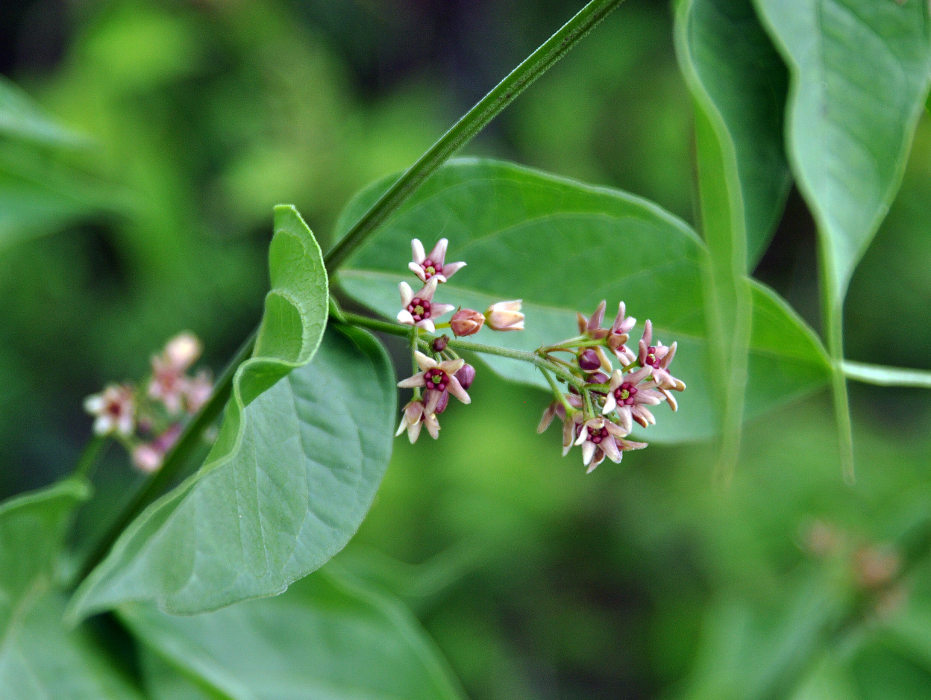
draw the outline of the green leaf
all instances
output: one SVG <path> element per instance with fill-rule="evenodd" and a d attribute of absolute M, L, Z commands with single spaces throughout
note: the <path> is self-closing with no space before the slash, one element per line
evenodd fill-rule
<path fill-rule="evenodd" d="M 252 401 L 242 412 L 242 429 L 230 452 L 219 451 L 219 441 L 201 471 L 146 510 L 120 537 L 107 559 L 81 585 L 72 604 L 72 615 L 81 616 L 130 600 L 155 600 L 162 609 L 183 614 L 211 610 L 245 599 L 281 593 L 291 583 L 321 566 L 345 545 L 358 528 L 376 492 L 390 456 L 396 392 L 393 370 L 381 346 L 370 335 L 354 329 L 328 331 L 313 362 L 297 369 Z"/>
<path fill-rule="evenodd" d="M 0 136 L 33 142 L 42 145 L 57 147 L 67 147 L 84 146 L 89 143 L 89 139 L 68 129 L 49 116 L 21 89 L 7 78 L 0 76 Z"/>
<path fill-rule="evenodd" d="M 238 368 L 221 432 L 202 469 L 145 511 L 125 531 L 102 564 L 84 581 L 73 600 L 72 615 L 82 616 L 127 600 L 154 600 L 166 610 L 189 613 L 217 608 L 243 599 L 280 593 L 293 581 L 318 568 L 344 546 L 364 518 L 389 459 L 395 395 L 393 373 L 381 347 L 369 335 L 354 331 L 331 332 L 320 346 L 328 307 L 327 279 L 318 245 L 293 207 L 279 206 L 275 212 L 275 235 L 270 249 L 271 286 L 253 357 Z"/>
<path fill-rule="evenodd" d="M 445 664 L 410 612 L 394 599 L 324 569 L 295 585 L 283 596 L 255 601 L 194 617 L 166 616 L 150 605 L 128 604 L 119 609 L 120 618 L 149 649 L 159 655 L 168 667 L 199 684 L 204 698 L 211 691 L 221 697 L 244 698 L 396 699 L 401 700 L 456 698 L 463 697 Z M 163 673 L 148 679 L 153 698 L 177 698 L 175 680 Z"/>
<path fill-rule="evenodd" d="M 846 376 L 851 379 L 866 383 L 885 386 L 901 386 L 923 388 L 931 388 L 931 371 L 870 364 L 848 361 L 844 361 L 841 365 Z"/>
<path fill-rule="evenodd" d="M 702 173 L 702 187 L 707 177 L 713 177 L 734 190 L 731 194 L 742 207 L 741 215 L 746 236 L 747 267 L 752 268 L 762 255 L 781 216 L 790 183 L 789 169 L 783 149 L 783 116 L 787 86 L 787 74 L 781 60 L 759 23 L 750 0 L 681 0 L 677 14 L 677 54 L 697 109 L 712 123 L 728 172 L 715 174 Z"/>
<path fill-rule="evenodd" d="M 886 213 L 904 171 L 909 144 L 931 77 L 931 23 L 926 2 L 903 2 L 867 0 L 755 0 L 761 17 L 792 71 L 792 86 L 788 111 L 789 155 L 798 185 L 816 218 L 828 266 L 828 287 L 834 304 L 843 299 L 852 271 Z"/>
<path fill-rule="evenodd" d="M 447 260 L 465 260 L 470 264 L 439 289 L 436 300 L 481 310 L 498 300 L 523 298 L 526 320 L 524 332 L 494 333 L 483 329 L 477 339 L 527 351 L 577 334 L 576 310 L 590 314 L 602 298 L 612 306 L 624 299 L 629 313 L 641 319 L 651 318 L 659 340 L 680 343 L 673 372 L 688 384 L 677 414 L 665 414 L 643 435 L 652 440 L 690 440 L 713 435 L 715 404 L 709 392 L 707 342 L 702 284 L 707 258 L 703 244 L 684 223 L 649 202 L 618 191 L 590 186 L 500 162 L 466 159 L 454 161 L 438 171 L 339 272 L 339 282 L 350 295 L 390 319 L 399 310 L 398 281 L 409 278 L 410 238 L 420 237 L 428 249 L 440 235 L 451 239 Z M 762 328 L 754 332 L 749 363 L 748 401 L 758 413 L 823 385 L 828 374 L 824 351 L 804 324 L 771 294 L 754 287 L 754 325 L 776 323 L 784 335 L 775 339 Z M 504 378 L 546 388 L 546 382 L 529 364 L 486 355 L 486 362 Z M 351 202 L 336 226 L 341 233 L 391 179 L 372 185 Z M 768 377 L 774 365 L 780 366 L 778 384 Z"/>
<path fill-rule="evenodd" d="M 17 698 L 47 697 L 64 698 L 136 697 L 136 693 L 128 682 L 106 662 L 104 654 L 85 630 L 66 630 L 62 624 L 64 600 L 53 588 L 54 567 L 75 508 L 90 494 L 86 482 L 71 479 L 42 490 L 15 498 L 0 505 L 0 686 L 4 697 Z"/>

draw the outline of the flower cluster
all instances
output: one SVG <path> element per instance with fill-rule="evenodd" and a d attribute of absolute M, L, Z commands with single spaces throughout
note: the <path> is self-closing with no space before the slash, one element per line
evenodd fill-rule
<path fill-rule="evenodd" d="M 645 448 L 648 444 L 628 439 L 635 422 L 645 428 L 657 422 L 650 407 L 666 402 L 674 412 L 678 405 L 673 393 L 683 391 L 687 386 L 668 371 L 676 352 L 677 343 L 667 346 L 653 339 L 652 322 L 647 320 L 635 353 L 627 344 L 637 319 L 627 316 L 624 302 L 620 302 L 617 314 L 611 328 L 602 328 L 607 303 L 603 300 L 590 318 L 578 313 L 579 336 L 537 350 L 537 354 L 552 363 L 552 370 L 543 370 L 553 387 L 555 399 L 544 412 L 537 432 L 543 432 L 557 416 L 563 423 L 563 456 L 574 446 L 581 446 L 583 462 L 591 473 L 606 457 L 617 464 L 625 451 Z M 553 378 L 554 374 L 569 386 L 568 392 L 561 391 Z M 556 357 L 554 353 L 569 353 L 573 359 L 569 361 Z"/>
<path fill-rule="evenodd" d="M 449 338 L 444 335 L 427 340 L 422 334 L 435 334 L 438 329 L 449 328 L 456 337 L 468 336 L 479 332 L 485 324 L 494 331 L 523 330 L 524 316 L 521 312 L 521 299 L 493 303 L 483 312 L 460 307 L 448 322 L 439 322 L 440 318 L 457 307 L 451 304 L 435 302 L 434 297 L 440 284 L 444 284 L 465 265 L 465 261 L 446 263 L 448 240 L 442 237 L 428 254 L 420 240 L 412 239 L 412 260 L 407 266 L 424 285 L 417 293 L 405 280 L 399 283 L 402 309 L 397 314 L 398 322 L 411 326 L 412 359 L 417 372 L 398 383 L 398 387 L 414 389 L 414 397 L 404 408 L 396 436 L 406 432 L 411 443 L 416 442 L 423 427 L 436 440 L 440 429 L 437 415 L 446 411 L 450 394 L 467 405 L 471 400 L 467 392 L 475 377 L 475 369 L 456 354 L 449 344 Z"/>
<path fill-rule="evenodd" d="M 162 353 L 151 357 L 151 375 L 140 390 L 130 383 L 108 384 L 101 393 L 86 397 L 84 409 L 95 417 L 93 430 L 96 435 L 114 435 L 130 452 L 134 465 L 142 471 L 151 472 L 160 468 L 165 454 L 175 444 L 185 424 L 210 397 L 214 386 L 209 372 L 202 370 L 191 376 L 188 371 L 202 352 L 201 342 L 193 334 L 184 332 L 169 340 Z"/>

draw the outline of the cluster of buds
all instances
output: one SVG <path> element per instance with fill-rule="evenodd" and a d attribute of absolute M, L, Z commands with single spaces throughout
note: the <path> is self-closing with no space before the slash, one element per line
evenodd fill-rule
<path fill-rule="evenodd" d="M 666 402 L 674 412 L 678 406 L 673 393 L 686 389 L 685 383 L 670 374 L 669 367 L 676 353 L 676 342 L 669 346 L 653 340 L 652 322 L 647 319 L 636 353 L 626 345 L 637 319 L 627 316 L 625 304 L 621 302 L 611 328 L 602 328 L 607 303 L 603 300 L 590 318 L 578 313 L 579 336 L 539 349 L 536 354 L 548 360 L 553 369 L 544 371 L 554 391 L 555 400 L 547 407 L 537 430 L 543 433 L 557 416 L 563 423 L 563 456 L 574 446 L 581 446 L 583 463 L 591 473 L 606 457 L 619 464 L 625 451 L 645 448 L 648 444 L 628 439 L 635 422 L 645 428 L 657 422 L 649 407 Z M 569 385 L 567 393 L 559 389 L 553 375 Z M 569 353 L 572 357 L 571 362 L 558 357 L 554 353 Z"/>
<path fill-rule="evenodd" d="M 202 370 L 191 376 L 188 371 L 202 352 L 201 342 L 193 334 L 184 332 L 169 340 L 162 353 L 151 357 L 151 376 L 139 388 L 128 382 L 107 385 L 101 393 L 89 396 L 84 401 L 84 409 L 95 417 L 93 428 L 94 433 L 101 436 L 112 435 L 128 449 L 135 467 L 146 472 L 159 470 L 166 453 L 176 442 L 185 424 L 211 396 L 213 385 L 209 372 Z"/>
<path fill-rule="evenodd" d="M 398 387 L 414 389 L 414 397 L 404 408 L 396 436 L 406 432 L 411 443 L 417 440 L 423 427 L 433 439 L 438 438 L 440 427 L 437 415 L 446 411 L 450 394 L 467 405 L 471 400 L 467 392 L 475 377 L 475 369 L 461 358 L 448 346 L 449 340 L 445 334 L 428 340 L 423 335 L 436 333 L 438 329 L 449 328 L 456 337 L 474 335 L 485 325 L 496 331 L 523 330 L 524 316 L 521 312 L 521 300 L 502 301 L 489 306 L 484 313 L 471 309 L 459 308 L 448 322 L 439 322 L 439 318 L 456 309 L 455 305 L 435 302 L 434 297 L 439 285 L 445 283 L 467 263 L 463 262 L 445 262 L 448 240 L 442 237 L 427 255 L 420 239 L 411 240 L 412 260 L 408 266 L 424 286 L 416 293 L 405 280 L 399 283 L 402 308 L 397 315 L 398 322 L 411 326 L 412 359 L 417 372 L 398 383 Z"/>

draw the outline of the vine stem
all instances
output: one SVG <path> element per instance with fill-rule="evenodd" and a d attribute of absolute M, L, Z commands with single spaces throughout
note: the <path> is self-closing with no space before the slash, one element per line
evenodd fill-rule
<path fill-rule="evenodd" d="M 325 256 L 325 264 L 331 276 L 343 261 L 382 223 L 444 162 L 467 143 L 531 84 L 564 56 L 583 37 L 624 0 L 592 0 L 520 64 L 463 116 L 391 185 Z"/>

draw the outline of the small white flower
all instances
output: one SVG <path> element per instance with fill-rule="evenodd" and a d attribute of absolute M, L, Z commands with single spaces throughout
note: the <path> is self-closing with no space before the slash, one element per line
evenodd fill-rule
<path fill-rule="evenodd" d="M 132 387 L 124 385 L 109 384 L 101 393 L 89 396 L 84 400 L 84 407 L 87 412 L 96 416 L 93 426 L 93 432 L 98 435 L 105 435 L 115 432 L 127 437 L 132 434 L 135 426 L 135 402 Z"/>
<path fill-rule="evenodd" d="M 434 278 L 439 282 L 446 282 L 452 275 L 467 264 L 464 262 L 444 263 L 448 242 L 447 238 L 441 238 L 428 255 L 425 254 L 424 247 L 420 240 L 415 238 L 411 242 L 413 260 L 408 265 L 409 269 L 421 280 L 425 283 Z"/>
<path fill-rule="evenodd" d="M 455 305 L 433 303 L 433 297 L 439 281 L 436 277 L 432 277 L 420 291 L 415 295 L 411 287 L 405 281 L 398 284 L 403 308 L 397 315 L 397 320 L 401 323 L 422 328 L 430 333 L 435 332 L 434 320 L 439 317 L 453 310 Z"/>

